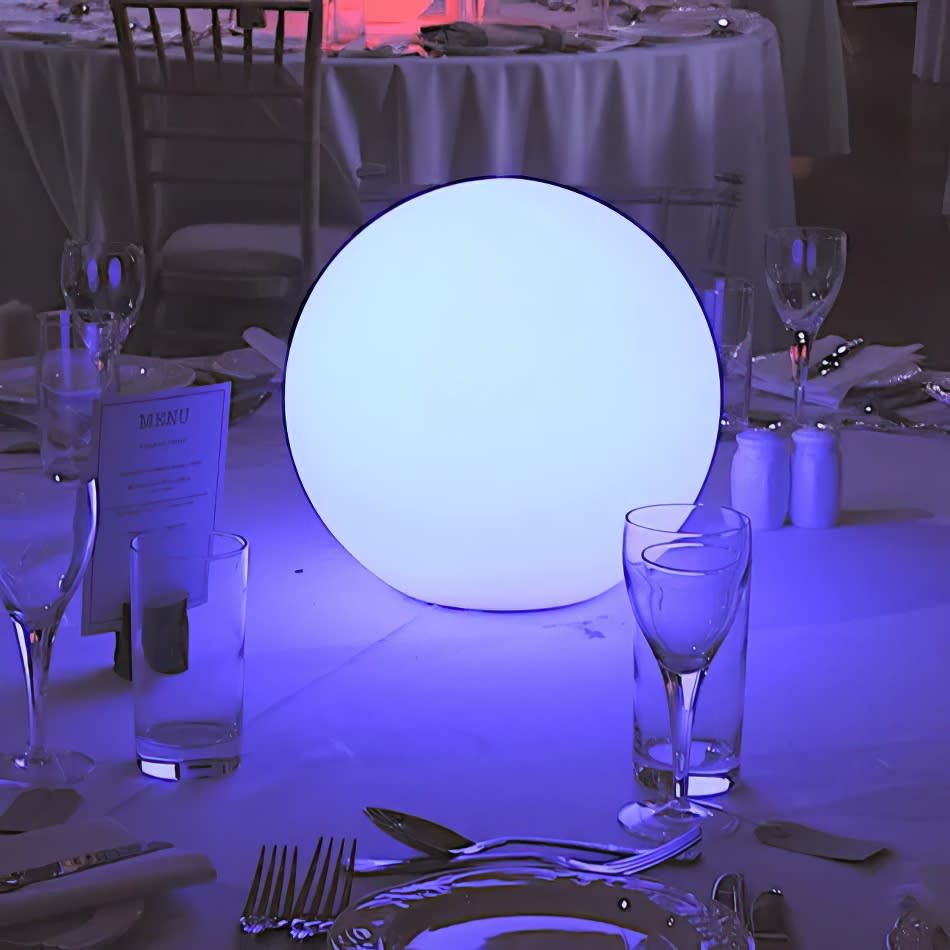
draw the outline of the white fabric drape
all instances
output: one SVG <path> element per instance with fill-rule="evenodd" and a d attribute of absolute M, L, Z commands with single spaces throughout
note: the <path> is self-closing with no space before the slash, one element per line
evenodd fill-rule
<path fill-rule="evenodd" d="M 950 82 L 950 2 L 946 0 L 918 0 L 917 5 L 916 32 L 913 65 L 914 76 L 932 82 Z"/>
<path fill-rule="evenodd" d="M 336 187 L 356 187 L 356 169 L 368 164 L 382 165 L 390 179 L 407 184 L 438 184 L 463 177 L 488 174 L 525 174 L 582 186 L 607 195 L 646 185 L 705 186 L 717 171 L 738 171 L 746 177 L 745 195 L 737 220 L 735 270 L 760 282 L 756 349 L 777 345 L 783 339 L 761 283 L 761 243 L 765 228 L 794 222 L 785 100 L 777 34 L 769 22 L 761 21 L 745 36 L 599 54 L 428 59 L 337 59 L 326 61 L 323 141 L 350 180 Z M 0 75 L 7 114 L 0 107 L 0 157 L 7 152 L 19 162 L 21 184 L 0 184 L 0 201 L 23 225 L 14 238 L 8 230 L 0 263 L 0 296 L 47 306 L 52 292 L 49 260 L 64 236 L 101 232 L 116 240 L 139 236 L 118 55 L 115 51 L 5 42 L 0 43 Z M 53 206 L 58 227 L 31 211 L 39 204 Z"/>
<path fill-rule="evenodd" d="M 841 24 L 836 0 L 737 0 L 736 5 L 757 11 L 775 24 L 781 40 L 783 68 L 792 152 L 799 157 L 850 153 L 849 118 Z"/>

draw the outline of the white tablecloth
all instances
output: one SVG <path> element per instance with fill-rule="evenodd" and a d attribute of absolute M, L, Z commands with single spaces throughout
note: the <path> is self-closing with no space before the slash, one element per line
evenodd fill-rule
<path fill-rule="evenodd" d="M 917 0 L 916 33 L 913 66 L 914 76 L 932 82 L 950 82 L 950 3 L 946 0 Z"/>
<path fill-rule="evenodd" d="M 252 544 L 247 627 L 247 697 L 243 765 L 227 779 L 176 785 L 139 777 L 133 764 L 130 686 L 110 673 L 112 638 L 80 640 L 74 626 L 64 627 L 54 652 L 49 699 L 51 737 L 94 755 L 99 766 L 82 788 L 86 801 L 77 818 L 109 814 L 127 824 L 136 837 L 166 839 L 208 852 L 219 870 L 217 883 L 152 900 L 142 923 L 121 945 L 129 950 L 241 946 L 236 921 L 262 841 L 310 846 L 318 833 L 359 835 L 362 856 L 400 853 L 360 815 L 366 804 L 381 804 L 431 816 L 478 837 L 514 831 L 625 842 L 615 811 L 631 794 L 632 617 L 622 588 L 575 607 L 539 613 L 490 615 L 420 605 L 392 591 L 356 564 L 323 529 L 295 481 L 274 403 L 231 433 L 223 527 L 245 533 Z M 945 860 L 950 831 L 946 799 L 948 781 L 946 675 L 950 658 L 950 588 L 945 584 L 950 512 L 946 486 L 950 441 L 850 432 L 843 437 L 845 524 L 830 531 L 785 530 L 756 536 L 742 781 L 725 803 L 750 818 L 797 818 L 828 830 L 884 840 L 894 853 L 867 866 L 850 866 L 778 851 L 756 843 L 745 825 L 732 837 L 708 839 L 700 863 L 659 869 L 656 877 L 706 894 L 718 873 L 742 869 L 753 892 L 776 885 L 786 892 L 800 946 L 816 950 L 877 947 L 896 910 L 894 888 L 913 879 L 915 861 Z M 0 747 L 16 747 L 24 720 L 12 633 L 0 669 Z M 727 499 L 728 446 L 710 482 L 709 497 Z"/>
<path fill-rule="evenodd" d="M 734 5 L 756 10 L 775 24 L 781 40 L 784 76 L 792 152 L 797 156 L 816 156 L 850 153 L 849 118 L 841 24 L 836 0 L 738 0 Z"/>
<path fill-rule="evenodd" d="M 328 60 L 326 71 L 323 140 L 356 185 L 356 169 L 367 163 L 379 164 L 404 184 L 437 184 L 474 174 L 527 174 L 611 193 L 642 185 L 705 185 L 717 171 L 739 171 L 746 177 L 745 198 L 739 214 L 733 270 L 760 281 L 756 349 L 763 351 L 783 344 L 783 332 L 769 305 L 761 275 L 761 247 L 765 228 L 795 222 L 779 45 L 773 27 L 763 20 L 744 36 L 583 55 Z M 118 57 L 114 51 L 12 42 L 0 42 L 0 159 L 15 172 L 0 185 L 0 205 L 18 226 L 0 231 L 0 299 L 20 298 L 43 306 L 57 299 L 58 246 L 66 232 L 76 235 L 100 228 L 113 239 L 137 235 L 136 207 L 129 169 Z"/>

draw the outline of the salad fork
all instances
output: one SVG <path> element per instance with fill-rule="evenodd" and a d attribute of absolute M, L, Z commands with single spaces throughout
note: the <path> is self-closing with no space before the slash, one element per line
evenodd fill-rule
<path fill-rule="evenodd" d="M 249 934 L 259 934 L 266 931 L 280 929 L 287 926 L 292 913 L 295 885 L 297 854 L 297 847 L 293 849 L 286 890 L 284 886 L 287 846 L 282 848 L 276 880 L 274 874 L 277 846 L 272 847 L 268 866 L 262 888 L 261 882 L 266 850 L 266 844 L 261 850 L 246 902 L 239 920 L 243 932 Z"/>
<path fill-rule="evenodd" d="M 336 855 L 333 857 L 334 839 L 330 838 L 323 852 L 324 838 L 320 837 L 304 881 L 293 908 L 291 928 L 291 938 L 299 941 L 326 934 L 335 920 L 350 901 L 357 840 L 352 840 L 347 857 L 345 859 L 346 839 L 341 837 Z M 319 866 L 319 875 L 312 899 L 308 907 L 307 898 Z"/>

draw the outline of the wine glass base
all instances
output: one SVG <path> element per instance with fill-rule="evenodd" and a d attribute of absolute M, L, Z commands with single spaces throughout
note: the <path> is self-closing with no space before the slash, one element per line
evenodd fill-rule
<path fill-rule="evenodd" d="M 686 807 L 678 802 L 651 803 L 634 801 L 622 806 L 618 813 L 618 820 L 625 830 L 638 841 L 640 848 L 655 848 L 679 836 L 695 824 L 704 822 L 714 814 L 691 800 Z M 700 857 L 701 848 L 698 846 L 682 855 L 676 860 L 691 861 Z"/>
<path fill-rule="evenodd" d="M 0 754 L 0 781 L 33 787 L 60 787 L 77 785 L 94 769 L 94 762 L 90 757 L 78 752 L 63 750 L 48 750 L 41 756 L 29 756 L 23 753 L 17 754 Z"/>

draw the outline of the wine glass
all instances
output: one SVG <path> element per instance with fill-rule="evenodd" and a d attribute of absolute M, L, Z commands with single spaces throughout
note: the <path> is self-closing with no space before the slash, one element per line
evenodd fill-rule
<path fill-rule="evenodd" d="M 39 466 L 0 471 L 0 596 L 14 626 L 27 692 L 28 741 L 24 751 L 0 755 L 0 780 L 31 786 L 75 785 L 92 769 L 93 761 L 82 753 L 49 749 L 46 744 L 44 704 L 52 647 L 66 607 L 76 591 L 90 559 L 98 523 L 98 492 L 96 479 L 86 476 L 70 481 L 50 479 Z"/>
<path fill-rule="evenodd" d="M 117 357 L 135 323 L 145 292 L 145 261 L 143 249 L 136 244 L 111 242 L 81 242 L 69 240 L 65 242 L 61 262 L 61 287 L 67 307 L 103 379 L 103 391 L 117 391 L 119 383 Z"/>
<path fill-rule="evenodd" d="M 844 231 L 822 227 L 787 227 L 768 230 L 765 243 L 765 268 L 768 287 L 774 304 L 783 323 L 794 332 L 795 339 L 791 352 L 794 369 L 795 393 L 794 419 L 797 425 L 802 423 L 810 346 L 835 302 L 842 284 L 846 267 L 847 239 Z"/>
<path fill-rule="evenodd" d="M 689 824 L 708 817 L 709 812 L 689 799 L 689 757 L 698 692 L 711 662 L 732 625 L 750 570 L 750 521 L 744 514 L 730 508 L 697 504 L 654 505 L 630 511 L 625 518 L 623 560 L 626 587 L 635 618 L 660 667 L 669 706 L 674 800 L 659 806 L 634 801 L 622 807 L 618 816 L 623 826 L 653 844 L 682 833 Z"/>

